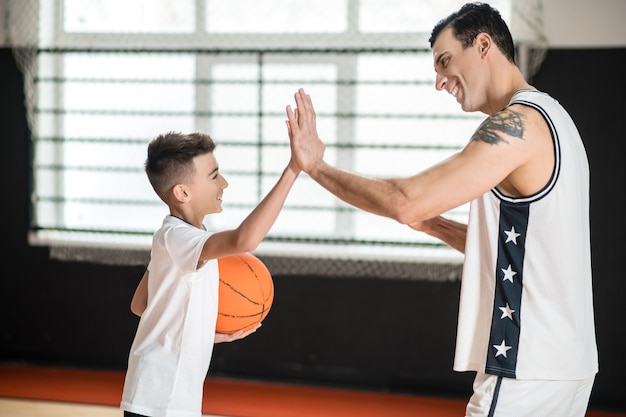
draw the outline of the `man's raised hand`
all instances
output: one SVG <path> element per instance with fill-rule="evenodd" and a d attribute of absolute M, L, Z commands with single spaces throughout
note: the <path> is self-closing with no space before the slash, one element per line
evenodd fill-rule
<path fill-rule="evenodd" d="M 301 87 L 295 94 L 296 107 L 294 111 L 289 104 L 286 109 L 288 119 L 287 124 L 292 156 L 301 169 L 305 172 L 309 173 L 317 164 L 323 160 L 325 149 L 325 145 L 319 138 L 316 128 L 316 115 L 311 98 Z"/>

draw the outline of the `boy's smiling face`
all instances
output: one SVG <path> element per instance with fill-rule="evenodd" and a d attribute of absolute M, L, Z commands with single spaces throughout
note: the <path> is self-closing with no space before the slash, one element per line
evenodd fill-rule
<path fill-rule="evenodd" d="M 188 188 L 193 209 L 198 215 L 202 215 L 221 212 L 222 210 L 222 198 L 224 189 L 229 185 L 226 179 L 221 175 L 217 161 L 213 153 L 208 153 L 194 158 L 194 163 L 195 171 L 188 184 Z"/>

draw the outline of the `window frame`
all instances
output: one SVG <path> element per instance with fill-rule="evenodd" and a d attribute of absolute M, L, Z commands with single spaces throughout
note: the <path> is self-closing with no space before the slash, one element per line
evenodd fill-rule
<path fill-rule="evenodd" d="M 337 66 L 355 72 L 354 55 L 355 51 L 366 53 L 430 53 L 429 49 L 414 46 L 427 44 L 428 33 L 359 33 L 356 20 L 359 2 L 355 0 L 349 1 L 348 28 L 345 33 L 290 34 L 286 36 L 278 34 L 210 34 L 201 30 L 205 20 L 205 0 L 195 0 L 196 13 L 196 31 L 191 34 L 124 34 L 126 46 L 122 48 L 118 42 L 119 34 L 68 33 L 63 31 L 63 0 L 54 0 L 54 24 L 42 24 L 43 31 L 54 34 L 49 42 L 42 42 L 39 52 L 69 53 L 83 51 L 122 53 L 166 51 L 171 48 L 180 52 L 215 53 L 257 53 L 278 55 L 291 52 L 345 54 Z M 365 258 L 370 259 L 461 262 L 462 256 L 442 243 L 385 242 L 385 241 L 364 243 L 351 238 L 349 232 L 334 241 L 313 238 L 295 239 L 275 238 L 270 233 L 259 249 L 262 252 L 299 256 Z M 134 239 L 123 233 L 105 233 L 98 239 L 80 232 L 67 234 L 60 231 L 44 233 L 36 228 L 36 216 L 33 216 L 34 227 L 30 234 L 30 244 L 57 246 L 120 248 L 149 248 L 143 239 Z M 356 210 L 337 201 L 337 224 L 345 225 L 350 223 Z M 354 131 L 353 127 L 347 126 L 351 121 L 342 120 L 338 124 L 338 137 L 343 137 L 342 131 Z M 346 143 L 344 148 L 337 150 L 346 154 L 344 159 L 351 160 L 353 148 L 351 143 Z M 342 108 L 348 100 L 337 104 L 338 112 L 347 114 L 353 112 L 354 108 Z M 199 116 L 196 122 L 197 130 L 205 130 L 206 121 Z M 346 91 L 338 94 L 347 97 L 355 90 L 344 86 Z M 196 97 L 202 97 L 202 88 L 196 87 Z M 260 186 L 257 191 L 257 200 L 263 197 Z M 62 71 L 62 64 L 56 62 L 57 71 Z M 355 79 L 355 74 L 348 74 L 347 79 Z M 349 164 L 342 167 L 349 169 L 354 168 Z M 462 220 L 463 214 L 455 215 Z"/>

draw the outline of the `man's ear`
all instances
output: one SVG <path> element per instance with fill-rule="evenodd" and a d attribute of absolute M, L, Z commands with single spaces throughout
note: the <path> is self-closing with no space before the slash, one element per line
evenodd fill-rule
<path fill-rule="evenodd" d="M 172 194 L 175 200 L 182 203 L 186 202 L 189 198 L 189 195 L 186 186 L 182 184 L 176 184 L 172 189 Z"/>
<path fill-rule="evenodd" d="M 475 41 L 475 45 L 477 46 L 479 54 L 480 54 L 481 58 L 485 57 L 489 51 L 492 45 L 492 40 L 488 33 L 479 33 L 476 37 Z"/>

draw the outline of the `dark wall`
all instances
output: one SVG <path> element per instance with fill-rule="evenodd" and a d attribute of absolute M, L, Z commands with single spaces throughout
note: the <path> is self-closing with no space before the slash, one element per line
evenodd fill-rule
<path fill-rule="evenodd" d="M 592 259 L 597 336 L 599 351 L 600 368 L 592 399 L 599 403 L 616 403 L 626 411 L 626 383 L 623 379 L 626 366 L 621 358 L 626 350 L 625 326 L 621 320 L 626 292 L 626 282 L 623 278 L 621 256 L 626 250 L 626 241 L 622 238 L 626 232 L 626 214 L 623 209 L 623 194 L 626 190 L 626 176 L 623 165 L 626 152 L 626 135 L 624 131 L 624 106 L 620 91 L 626 90 L 626 49 L 591 49 L 587 50 L 550 50 L 545 61 L 533 82 L 536 87 L 550 93 L 566 107 L 577 124 L 587 149 L 591 174 L 591 208 Z"/>
<path fill-rule="evenodd" d="M 471 393 L 472 374 L 452 372 L 459 282 L 365 277 L 276 276 L 274 304 L 261 330 L 243 341 L 216 346 L 210 374 L 239 377 L 466 397 Z M 5 196 L 1 209 L 5 220 L 3 260 L 5 267 L 0 279 L 0 361 L 20 361 L 47 364 L 124 370 L 137 319 L 128 310 L 129 301 L 145 267 L 141 266 L 115 266 L 50 259 L 47 247 L 32 247 L 27 244 L 29 197 L 29 133 L 25 118 L 22 80 L 10 50 L 0 48 L 0 125 L 4 134 L 0 143 L 0 184 Z M 626 288 L 618 255 L 626 250 L 624 216 L 616 202 L 625 185 L 621 163 L 625 144 L 618 113 L 623 109 L 616 96 L 626 89 L 623 73 L 626 50 L 551 50 L 532 84 L 556 97 L 567 107 L 578 124 L 588 149 L 592 174 L 592 236 L 596 313 L 601 365 L 590 404 L 596 408 L 626 410 L 623 354 L 626 350 L 622 306 Z"/>

